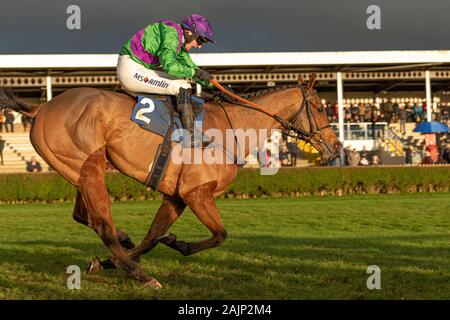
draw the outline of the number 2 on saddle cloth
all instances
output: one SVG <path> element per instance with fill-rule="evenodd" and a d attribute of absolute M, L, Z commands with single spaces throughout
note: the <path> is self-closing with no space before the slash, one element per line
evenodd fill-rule
<path fill-rule="evenodd" d="M 183 136 L 183 130 L 174 130 L 183 128 L 179 114 L 175 112 L 174 99 L 169 96 L 157 96 L 148 95 L 144 96 L 138 96 L 136 105 L 134 107 L 131 116 L 131 120 L 139 125 L 143 129 L 164 137 L 163 143 L 159 145 L 154 163 L 145 184 L 155 190 L 156 190 L 163 175 L 167 165 L 170 154 L 172 141 L 181 142 L 186 139 Z M 196 96 L 192 96 L 193 108 L 195 119 L 195 129 L 200 131 L 204 115 L 204 108 L 203 110 L 204 100 Z"/>

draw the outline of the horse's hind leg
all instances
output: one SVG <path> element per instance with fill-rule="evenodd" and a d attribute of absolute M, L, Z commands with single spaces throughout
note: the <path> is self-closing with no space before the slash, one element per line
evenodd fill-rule
<path fill-rule="evenodd" d="M 220 217 L 219 212 L 215 204 L 213 192 L 216 183 L 209 183 L 200 186 L 194 189 L 185 196 L 183 197 L 185 202 L 193 211 L 202 223 L 212 232 L 213 236 L 208 239 L 191 243 L 187 243 L 183 241 L 177 241 L 175 235 L 169 235 L 160 239 L 159 241 L 187 256 L 206 249 L 218 246 L 226 240 L 227 233 Z"/>
<path fill-rule="evenodd" d="M 73 214 L 74 220 L 84 225 L 92 228 L 92 224 L 89 218 L 88 212 L 81 193 L 82 192 L 78 191 L 74 209 Z M 115 268 L 115 265 L 109 260 L 102 262 L 97 258 L 94 258 L 90 263 L 88 269 L 88 273 L 95 273 L 101 270 L 102 268 L 105 269 Z M 127 249 L 131 249 L 135 247 L 135 246 L 128 234 L 120 230 L 116 229 L 117 236 L 120 243 L 123 248 Z M 139 262 L 139 256 L 135 261 Z"/>
<path fill-rule="evenodd" d="M 157 280 L 149 276 L 142 271 L 138 263 L 132 260 L 121 245 L 118 239 L 118 235 L 112 220 L 110 208 L 110 201 L 104 180 L 105 170 L 105 148 L 102 148 L 95 152 L 86 160 L 81 169 L 80 176 L 78 183 L 78 189 L 81 193 L 89 218 L 88 220 L 92 227 L 100 237 L 113 255 L 111 259 L 116 266 L 120 267 L 131 277 L 141 281 L 148 286 L 158 288 L 162 286 Z"/>
<path fill-rule="evenodd" d="M 147 234 L 140 244 L 134 248 L 128 251 L 129 256 L 133 258 L 137 258 L 141 255 L 150 251 L 156 246 L 161 238 L 165 237 L 167 231 L 184 211 L 186 204 L 178 197 L 169 196 L 165 195 L 162 203 L 155 217 Z"/>

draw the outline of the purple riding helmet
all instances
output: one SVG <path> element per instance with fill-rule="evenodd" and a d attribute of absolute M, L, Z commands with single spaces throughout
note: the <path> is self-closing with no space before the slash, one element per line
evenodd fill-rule
<path fill-rule="evenodd" d="M 210 42 L 215 43 L 213 37 L 213 33 L 212 28 L 208 20 L 204 17 L 195 13 L 184 18 L 180 25 L 185 29 L 191 31 L 196 35 L 204 38 Z"/>

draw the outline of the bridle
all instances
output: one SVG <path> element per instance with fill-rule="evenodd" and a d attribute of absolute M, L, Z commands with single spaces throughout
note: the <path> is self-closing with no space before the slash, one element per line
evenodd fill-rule
<path fill-rule="evenodd" d="M 312 109 L 310 105 L 312 103 L 310 99 L 312 95 L 308 93 L 303 86 L 304 85 L 298 84 L 303 96 L 303 100 L 299 110 L 295 113 L 291 119 L 282 124 L 288 131 L 285 135 L 295 138 L 297 140 L 299 139 L 311 144 L 314 148 L 320 143 L 332 158 L 333 154 L 326 143 L 323 141 L 322 134 L 322 130 L 328 128 L 332 128 L 330 124 L 320 127 L 316 119 L 312 114 Z M 307 116 L 310 130 L 308 133 L 304 130 L 300 128 L 300 119 L 302 112 L 306 109 Z M 295 135 L 289 134 L 289 131 L 295 132 Z M 319 137 L 316 139 L 312 139 L 317 136 Z"/>
<path fill-rule="evenodd" d="M 299 139 L 311 144 L 316 150 L 318 145 L 321 145 L 332 159 L 334 156 L 327 144 L 323 140 L 321 131 L 327 128 L 332 128 L 330 124 L 320 127 L 317 122 L 316 118 L 313 116 L 311 106 L 312 103 L 310 99 L 312 95 L 309 94 L 302 84 L 298 84 L 303 96 L 302 102 L 297 112 L 288 120 L 286 120 L 280 116 L 271 112 L 260 106 L 237 95 L 222 87 L 216 80 L 212 79 L 211 82 L 215 87 L 229 96 L 241 102 L 236 104 L 259 111 L 271 117 L 281 124 L 288 132 L 283 134 L 292 137 L 297 140 Z M 305 108 L 306 110 L 310 130 L 307 132 L 299 126 L 301 126 L 300 118 Z M 291 135 L 288 131 L 293 131 L 296 135 Z M 318 137 L 317 140 L 313 138 Z"/>

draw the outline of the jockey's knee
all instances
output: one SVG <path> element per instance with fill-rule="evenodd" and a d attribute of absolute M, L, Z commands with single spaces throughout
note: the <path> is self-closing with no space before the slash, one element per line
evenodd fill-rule
<path fill-rule="evenodd" d="M 118 76 L 118 81 L 122 89 L 123 89 L 130 92 L 135 92 L 133 84 L 127 79 L 123 79 L 123 80 L 119 77 Z"/>
<path fill-rule="evenodd" d="M 170 94 L 176 96 L 181 95 L 179 94 L 183 91 L 182 89 L 188 90 L 191 91 L 191 86 L 188 81 L 182 80 L 172 80 L 177 83 L 176 84 L 176 85 L 171 88 L 170 89 Z"/>

